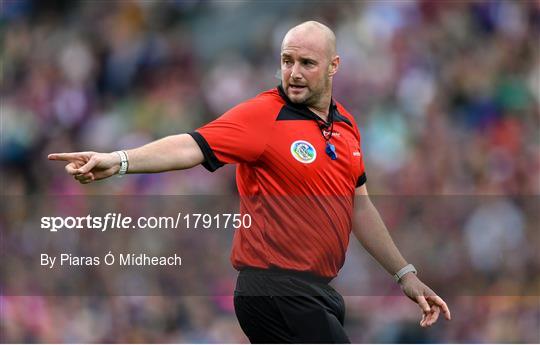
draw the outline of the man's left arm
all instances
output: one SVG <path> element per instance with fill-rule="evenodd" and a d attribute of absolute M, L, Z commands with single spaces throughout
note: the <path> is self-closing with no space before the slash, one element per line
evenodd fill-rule
<path fill-rule="evenodd" d="M 401 254 L 392 239 L 377 210 L 371 201 L 365 184 L 356 189 L 357 209 L 355 216 L 355 226 L 353 226 L 353 233 L 362 245 L 390 274 L 394 275 L 408 264 Z M 428 327 L 436 322 L 441 311 L 447 320 L 451 320 L 451 315 L 446 303 L 418 278 L 412 271 L 402 276 L 399 283 L 404 293 L 412 300 L 418 304 L 421 309 L 423 314 L 420 323 L 421 327 Z"/>

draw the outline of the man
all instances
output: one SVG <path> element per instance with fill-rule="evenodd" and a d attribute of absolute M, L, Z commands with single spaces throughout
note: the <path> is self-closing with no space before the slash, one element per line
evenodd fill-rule
<path fill-rule="evenodd" d="M 241 211 L 253 217 L 253 228 L 236 231 L 231 258 L 234 267 L 240 271 L 235 292 L 235 310 L 242 328 L 252 342 L 350 342 L 343 329 L 344 313 L 343 299 L 328 283 L 342 267 L 352 225 L 354 195 L 360 195 L 357 207 L 360 226 L 352 230 L 357 238 L 368 251 L 399 283 L 405 294 L 419 305 L 422 311 L 421 327 L 427 327 L 436 322 L 441 311 L 449 321 L 450 312 L 445 302 L 417 278 L 415 268 L 406 262 L 394 244 L 377 211 L 369 199 L 360 144 L 360 136 L 353 117 L 331 97 L 333 77 L 338 70 L 340 59 L 336 54 L 335 36 L 329 28 L 317 22 L 309 21 L 292 28 L 284 38 L 281 50 L 281 85 L 233 108 L 216 120 L 189 134 L 169 136 L 135 149 L 110 153 L 87 152 L 50 154 L 49 159 L 67 161 L 66 171 L 82 184 L 125 173 L 149 173 L 191 168 L 201 163 L 212 172 L 226 163 L 238 163 L 237 184 L 241 199 Z"/>

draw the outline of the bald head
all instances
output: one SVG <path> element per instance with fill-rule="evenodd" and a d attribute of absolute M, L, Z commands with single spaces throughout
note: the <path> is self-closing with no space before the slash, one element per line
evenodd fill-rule
<path fill-rule="evenodd" d="M 290 100 L 294 103 L 304 104 L 324 118 L 328 112 L 331 100 L 332 80 L 338 69 L 340 58 L 336 54 L 336 41 L 334 33 L 327 26 L 315 21 L 308 21 L 294 27 L 288 31 L 283 40 L 281 48 L 281 72 L 282 86 Z"/>
<path fill-rule="evenodd" d="M 282 49 L 289 45 L 305 45 L 323 50 L 325 55 L 328 59 L 332 59 L 336 54 L 336 39 L 335 35 L 331 29 L 325 25 L 316 21 L 307 21 L 290 29 L 285 36 L 282 43 Z"/>

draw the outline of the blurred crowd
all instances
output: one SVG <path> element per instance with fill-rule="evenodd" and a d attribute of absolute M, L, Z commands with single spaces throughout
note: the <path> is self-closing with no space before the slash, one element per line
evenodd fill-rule
<path fill-rule="evenodd" d="M 405 211 L 383 197 L 375 202 L 407 257 L 420 267 L 425 260 L 445 273 L 446 284 L 475 284 L 474 273 L 466 281 L 453 281 L 453 273 L 470 268 L 494 276 L 501 264 L 514 269 L 506 280 L 496 282 L 509 297 L 493 289 L 484 295 L 472 290 L 470 297 L 454 295 L 450 302 L 456 319 L 423 332 L 415 324 L 420 312 L 407 298 L 381 292 L 381 296 L 348 297 L 347 327 L 354 342 L 540 342 L 539 256 L 540 132 L 540 1 L 421 0 L 393 1 L 163 1 L 72 1 L 4 0 L 0 12 L 2 82 L 0 86 L 2 131 L 0 148 L 2 211 L 14 196 L 88 195 L 147 195 L 234 194 L 234 166 L 227 166 L 212 174 L 201 167 L 167 174 L 132 176 L 81 186 L 66 175 L 61 164 L 45 160 L 48 153 L 86 150 L 107 151 L 138 146 L 163 136 L 192 131 L 238 103 L 276 85 L 281 39 L 289 28 L 305 20 L 316 19 L 328 24 L 335 31 L 342 64 L 334 82 L 334 97 L 355 115 L 360 128 L 370 194 L 384 196 L 428 196 L 452 200 L 450 210 Z M 230 297 L 42 297 L 0 296 L 0 342 L 246 342 L 235 320 Z M 335 284 L 347 296 L 356 296 L 357 283 L 386 289 L 392 281 L 373 279 L 369 273 L 381 269 L 353 242 L 342 274 Z M 472 202 L 473 209 L 452 213 L 462 201 L 485 195 L 487 203 Z M 425 227 L 443 222 L 449 233 L 426 232 Z M 1 214 L 0 229 L 13 224 L 16 215 Z M 216 242 L 204 250 L 228 254 L 229 249 Z M 458 262 L 452 261 L 457 250 L 468 259 Z M 6 277 L 24 276 L 24 267 Z"/>

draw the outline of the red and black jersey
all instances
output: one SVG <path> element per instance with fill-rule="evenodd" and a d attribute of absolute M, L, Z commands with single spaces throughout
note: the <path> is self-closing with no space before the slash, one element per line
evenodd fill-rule
<path fill-rule="evenodd" d="M 337 159 L 333 160 L 326 152 L 329 127 L 322 126 L 316 115 L 304 105 L 292 103 L 280 86 L 238 105 L 208 124 L 190 133 L 200 147 L 205 157 L 204 166 L 211 172 L 228 163 L 237 163 L 237 185 L 241 200 L 241 212 L 250 214 L 253 220 L 250 229 L 239 229 L 235 233 L 231 258 L 233 266 L 237 269 L 249 267 L 262 268 L 279 268 L 312 273 L 324 277 L 335 277 L 343 264 L 352 224 L 352 214 L 355 188 L 366 182 L 359 132 L 353 117 L 339 103 L 332 101 L 329 116 L 333 121 L 331 142 L 335 147 Z"/>

